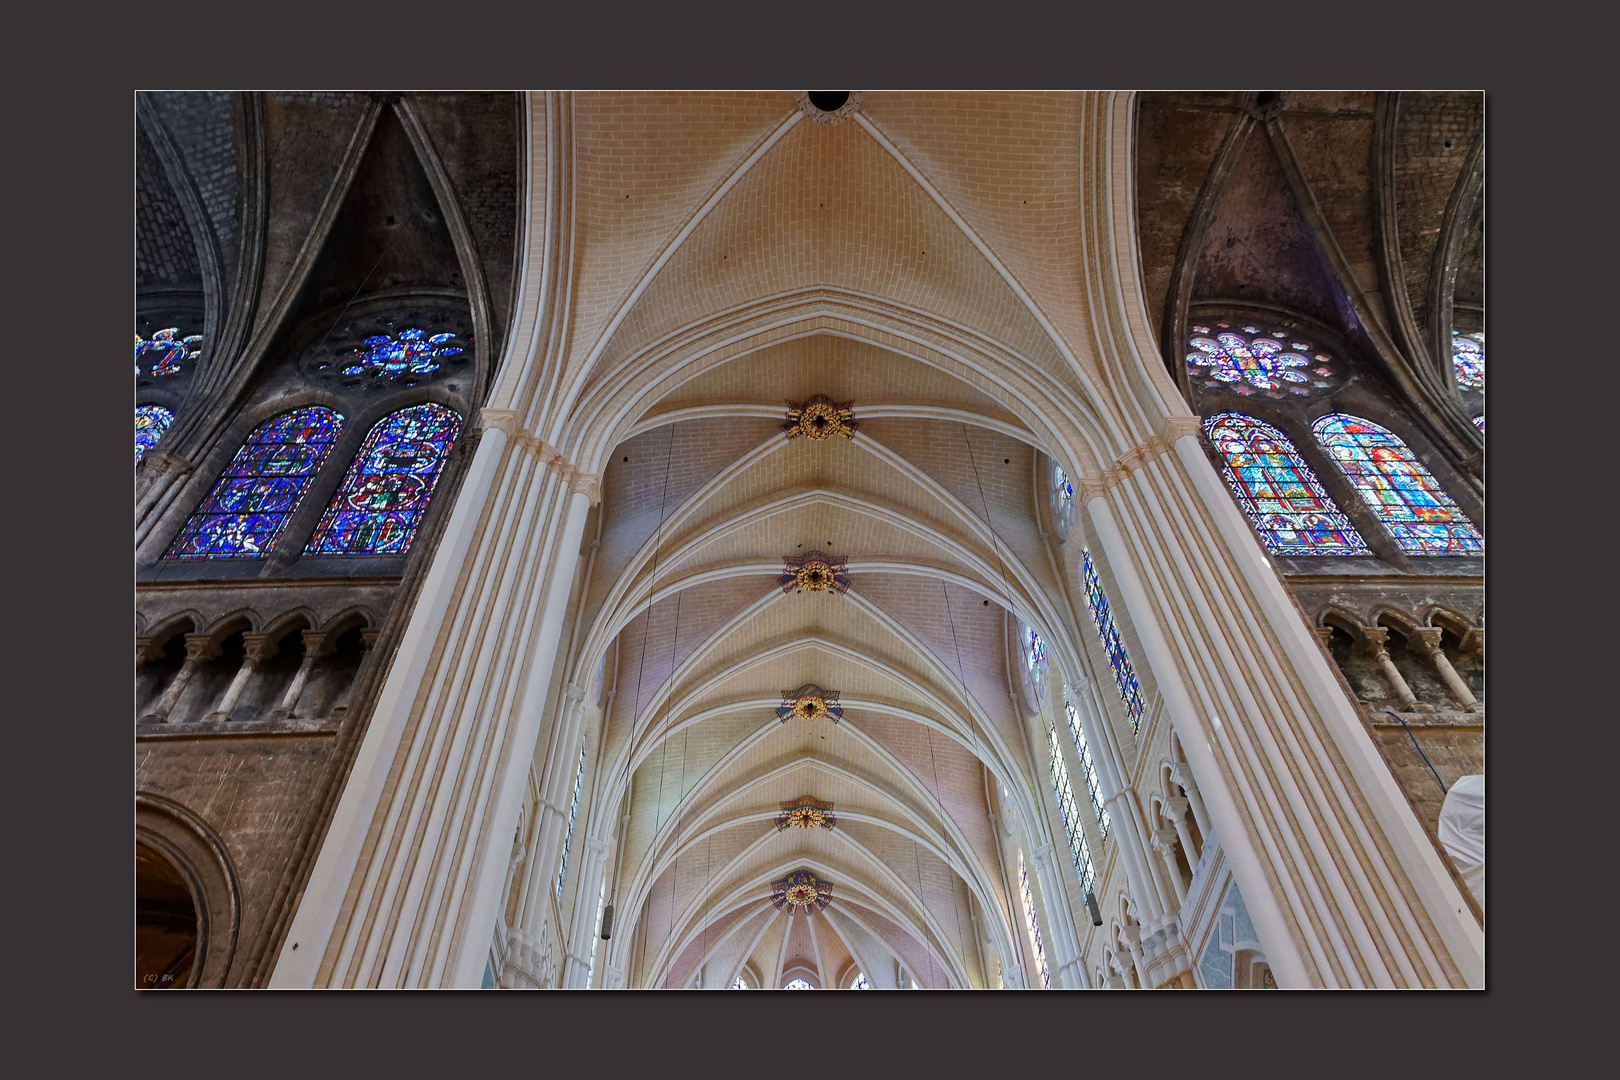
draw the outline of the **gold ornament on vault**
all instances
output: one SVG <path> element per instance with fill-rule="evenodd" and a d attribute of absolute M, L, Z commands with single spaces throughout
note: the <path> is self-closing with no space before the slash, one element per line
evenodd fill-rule
<path fill-rule="evenodd" d="M 851 439 L 859 426 L 853 419 L 852 402 L 838 403 L 819 393 L 802 403 L 788 402 L 786 421 L 781 427 L 789 441 L 803 435 L 811 440 L 826 440 L 838 434 Z"/>

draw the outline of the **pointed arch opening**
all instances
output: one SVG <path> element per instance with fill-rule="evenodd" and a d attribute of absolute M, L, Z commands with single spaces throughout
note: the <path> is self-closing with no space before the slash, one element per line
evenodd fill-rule
<path fill-rule="evenodd" d="M 1213 415 L 1204 421 L 1205 433 L 1222 458 L 1222 475 L 1268 551 L 1276 555 L 1365 555 L 1372 554 L 1356 529 L 1330 496 L 1289 439 L 1272 426 L 1241 413 L 1230 412 Z"/>
<path fill-rule="evenodd" d="M 1423 556 L 1467 556 L 1483 554 L 1483 536 L 1406 444 L 1395 434 L 1369 421 L 1343 413 L 1332 413 L 1315 420 L 1311 430 L 1325 451 L 1330 455 L 1404 553 Z"/>
<path fill-rule="evenodd" d="M 404 555 L 408 550 L 430 502 L 450 449 L 460 432 L 461 419 L 453 410 L 438 404 L 426 403 L 405 408 L 383 418 L 371 429 L 305 549 L 304 555 Z"/>
<path fill-rule="evenodd" d="M 344 417 L 332 409 L 313 405 L 276 416 L 255 429 L 172 544 L 165 559 L 263 558 L 269 555 L 338 436 Z"/>

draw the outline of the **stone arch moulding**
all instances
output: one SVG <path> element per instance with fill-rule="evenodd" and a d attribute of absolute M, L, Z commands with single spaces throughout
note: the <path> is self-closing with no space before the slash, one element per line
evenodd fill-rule
<path fill-rule="evenodd" d="M 187 987 L 193 988 L 224 988 L 234 957 L 241 921 L 241 896 L 236 872 L 225 844 L 207 824 L 180 803 L 152 792 L 136 793 L 136 843 L 143 843 L 167 857 L 186 879 L 199 914 L 197 958 Z"/>

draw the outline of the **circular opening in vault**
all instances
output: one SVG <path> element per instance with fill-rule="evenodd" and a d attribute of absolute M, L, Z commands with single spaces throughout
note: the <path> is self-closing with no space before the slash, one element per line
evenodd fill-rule
<path fill-rule="evenodd" d="M 843 107 L 849 99 L 850 93 L 846 91 L 812 91 L 808 93 L 809 102 L 821 112 L 829 113 L 834 112 Z"/>

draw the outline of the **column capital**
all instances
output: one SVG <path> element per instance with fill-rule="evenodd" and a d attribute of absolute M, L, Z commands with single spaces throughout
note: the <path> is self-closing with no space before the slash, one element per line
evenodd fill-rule
<path fill-rule="evenodd" d="M 164 654 L 164 648 L 154 638 L 137 636 L 136 641 L 136 661 L 138 666 L 144 663 L 160 660 Z"/>
<path fill-rule="evenodd" d="M 517 420 L 515 410 L 486 408 L 480 410 L 478 422 L 480 427 L 486 430 L 492 429 L 501 431 L 509 440 L 517 429 Z"/>
<path fill-rule="evenodd" d="M 1196 416 L 1168 416 L 1165 420 L 1158 434 L 1163 443 L 1173 446 L 1180 438 L 1191 435 L 1196 437 L 1202 430 L 1202 420 Z"/>
<path fill-rule="evenodd" d="M 1421 627 L 1413 630 L 1408 634 L 1407 645 L 1408 649 L 1420 657 L 1430 657 L 1438 651 L 1443 630 L 1437 627 Z"/>
<path fill-rule="evenodd" d="M 243 637 L 244 645 L 244 660 L 255 664 L 271 658 L 276 655 L 279 649 L 279 638 L 265 633 L 245 633 Z"/>
<path fill-rule="evenodd" d="M 165 449 L 154 449 L 147 452 L 143 459 L 143 465 L 148 469 L 160 475 L 183 475 L 192 471 L 194 466 L 178 454 Z"/>
<path fill-rule="evenodd" d="M 566 708 L 575 709 L 581 706 L 585 700 L 586 691 L 572 682 L 567 682 L 563 688 L 563 692 Z"/>
<path fill-rule="evenodd" d="M 1463 651 L 1471 653 L 1476 659 L 1483 660 L 1485 634 L 1485 629 L 1481 627 L 1474 627 L 1467 630 L 1461 640 L 1461 647 Z"/>
<path fill-rule="evenodd" d="M 369 652 L 375 647 L 376 643 L 380 636 L 381 632 L 381 628 L 366 628 L 361 630 L 360 634 L 362 646 L 364 652 Z"/>
<path fill-rule="evenodd" d="M 576 493 L 586 495 L 592 506 L 600 506 L 602 497 L 599 477 L 593 474 L 575 471 L 569 479 L 568 483 L 570 494 Z"/>
<path fill-rule="evenodd" d="M 1183 796 L 1171 796 L 1162 800 L 1162 804 L 1168 812 L 1166 816 L 1173 821 L 1184 821 L 1186 813 L 1190 805 L 1190 800 Z"/>
<path fill-rule="evenodd" d="M 323 655 L 331 644 L 330 635 L 327 631 L 312 630 L 306 629 L 301 632 L 305 657 L 307 659 Z"/>
<path fill-rule="evenodd" d="M 1151 843 L 1155 850 L 1168 860 L 1173 859 L 1176 845 L 1179 839 L 1178 835 L 1173 828 L 1154 829 L 1151 835 Z"/>
<path fill-rule="evenodd" d="M 222 651 L 218 643 L 214 641 L 211 635 L 205 634 L 185 634 L 186 648 L 186 657 L 188 661 L 200 662 L 214 659 L 220 656 Z"/>
<path fill-rule="evenodd" d="M 1334 632 L 1334 627 L 1327 625 L 1313 627 L 1314 632 L 1319 638 L 1325 647 L 1329 646 Z"/>
<path fill-rule="evenodd" d="M 1387 658 L 1387 639 L 1389 632 L 1387 628 L 1379 626 L 1359 627 L 1354 647 L 1357 654 L 1375 659 Z"/>

